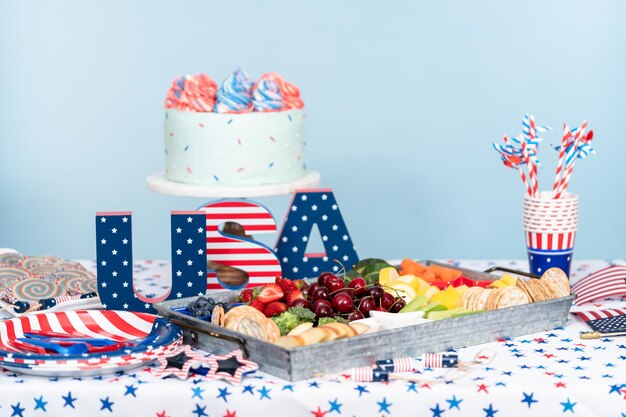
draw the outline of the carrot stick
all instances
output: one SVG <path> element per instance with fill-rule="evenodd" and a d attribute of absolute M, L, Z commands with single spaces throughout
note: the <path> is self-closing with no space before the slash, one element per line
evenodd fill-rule
<path fill-rule="evenodd" d="M 451 268 L 443 267 L 436 265 L 430 265 L 427 269 L 436 275 L 439 280 L 449 282 L 454 280 L 462 275 L 461 271 Z"/>
<path fill-rule="evenodd" d="M 426 271 L 426 267 L 412 260 L 407 258 L 402 260 L 401 267 L 401 275 L 415 275 L 419 276 L 422 273 Z"/>

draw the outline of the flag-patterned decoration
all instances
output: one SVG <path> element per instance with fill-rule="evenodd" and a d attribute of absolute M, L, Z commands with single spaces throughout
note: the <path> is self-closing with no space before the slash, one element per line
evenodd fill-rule
<path fill-rule="evenodd" d="M 255 362 L 248 360 L 243 357 L 242 351 L 238 349 L 227 354 L 219 356 L 215 355 L 210 356 L 206 359 L 209 366 L 209 370 L 205 375 L 206 378 L 211 379 L 223 379 L 232 384 L 237 384 L 241 383 L 243 376 L 256 371 L 260 367 Z"/>
<path fill-rule="evenodd" d="M 605 319 L 623 315 L 626 315 L 626 309 L 603 309 L 601 310 L 596 310 L 576 312 L 573 313 L 586 322 Z"/>
<path fill-rule="evenodd" d="M 155 377 L 162 378 L 170 376 L 175 376 L 181 379 L 186 379 L 192 369 L 201 367 L 205 362 L 208 356 L 208 355 L 199 351 L 195 351 L 188 345 L 183 345 L 175 352 L 171 354 L 159 356 L 158 360 L 159 366 L 154 373 Z"/>
<path fill-rule="evenodd" d="M 82 371 L 93 374 L 104 373 L 111 373 L 117 370 L 141 366 L 154 361 L 159 355 L 168 354 L 177 350 L 182 342 L 182 330 L 165 319 L 149 314 L 124 311 L 98 310 L 81 310 L 67 312 L 45 313 L 20 317 L 0 322 L 0 365 L 7 368 L 26 369 L 33 374 L 68 376 L 80 375 Z M 86 353 L 70 349 L 72 339 L 67 336 L 80 339 L 89 346 Z M 58 337 L 63 337 L 63 343 L 58 342 Z M 36 346 L 44 348 L 37 351 Z M 49 353 L 50 349 L 58 353 Z"/>
<path fill-rule="evenodd" d="M 577 305 L 582 305 L 589 302 L 613 296 L 626 295 L 626 266 L 613 265 L 593 273 L 579 280 L 576 284 L 572 286 L 572 291 L 576 296 L 574 303 Z"/>
<path fill-rule="evenodd" d="M 171 243 L 172 255 L 171 260 L 172 282 L 170 292 L 158 297 L 146 297 L 137 292 L 133 283 L 132 228 L 132 212 L 101 212 L 96 214 L 97 281 L 100 298 L 104 307 L 110 309 L 150 312 L 155 313 L 152 303 L 171 298 L 184 298 L 204 294 L 206 284 L 205 217 L 203 212 L 193 211 L 173 211 L 171 215 Z"/>
<path fill-rule="evenodd" d="M 295 193 L 287 214 L 276 248 L 276 253 L 281 263 L 285 276 L 294 279 L 318 276 L 321 272 L 328 271 L 339 272 L 340 268 L 338 261 L 348 269 L 359 260 L 355 248 L 343 219 L 334 195 L 331 189 L 301 190 Z M 326 252 L 317 254 L 306 252 L 313 225 L 317 225 Z"/>
<path fill-rule="evenodd" d="M 525 232 L 530 271 L 535 274 L 540 275 L 547 270 L 553 267 L 557 267 L 569 274 L 573 252 L 575 237 L 575 232 L 565 233 L 543 233 Z"/>
<path fill-rule="evenodd" d="M 567 251 L 574 247 L 575 232 L 561 233 L 544 233 L 526 232 L 526 242 L 528 247 L 538 250 L 555 251 Z"/>
<path fill-rule="evenodd" d="M 600 310 L 581 312 L 575 312 L 575 314 L 589 325 L 594 330 L 602 333 L 621 332 L 626 332 L 626 309 L 603 309 L 605 310 Z"/>
<path fill-rule="evenodd" d="M 261 243 L 248 238 L 225 234 L 220 230 L 220 226 L 227 222 L 233 222 L 241 225 L 247 235 L 267 233 L 275 233 L 277 230 L 275 221 L 270 211 L 262 205 L 251 201 L 227 199 L 209 203 L 197 209 L 205 213 L 207 260 L 223 265 L 236 268 L 245 271 L 248 276 L 248 282 L 240 285 L 231 285 L 219 279 L 216 269 L 207 270 L 207 286 L 208 292 L 239 289 L 246 286 L 253 287 L 274 282 L 276 277 L 282 275 L 280 263 L 271 248 Z"/>
<path fill-rule="evenodd" d="M 616 332 L 626 332 L 626 315 L 620 315 L 612 317 L 590 321 L 586 323 L 594 330 L 604 334 Z"/>
<path fill-rule="evenodd" d="M 454 367 L 458 365 L 458 354 L 455 352 L 449 352 L 445 353 L 425 353 L 422 359 L 425 367 L 440 368 L 447 368 Z"/>

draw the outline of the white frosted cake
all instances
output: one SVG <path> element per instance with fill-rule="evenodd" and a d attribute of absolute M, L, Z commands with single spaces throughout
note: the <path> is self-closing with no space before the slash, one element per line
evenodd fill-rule
<path fill-rule="evenodd" d="M 219 89 L 209 77 L 203 74 L 183 77 L 175 80 L 166 98 L 166 116 L 164 130 L 166 161 L 165 175 L 168 180 L 182 183 L 218 186 L 246 186 L 279 183 L 295 180 L 305 176 L 304 151 L 304 115 L 298 89 L 285 81 L 277 74 L 266 74 L 253 84 L 244 72 L 238 70 L 226 79 Z"/>

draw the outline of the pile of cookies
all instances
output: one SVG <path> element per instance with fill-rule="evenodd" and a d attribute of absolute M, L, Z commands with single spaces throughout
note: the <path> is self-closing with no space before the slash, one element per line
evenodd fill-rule
<path fill-rule="evenodd" d="M 360 335 L 368 330 L 370 326 L 360 323 L 354 323 L 349 324 L 337 322 L 332 322 L 317 327 L 313 327 L 313 323 L 302 323 L 291 331 L 288 335 L 278 338 L 274 343 L 285 348 L 291 348 L 325 342 Z"/>
<path fill-rule="evenodd" d="M 268 318 L 258 310 L 252 307 L 245 305 L 234 307 L 225 313 L 223 307 L 217 305 L 212 312 L 211 323 L 253 337 L 270 342 L 275 342 L 280 336 L 280 331 L 275 322 Z"/>
<path fill-rule="evenodd" d="M 493 310 L 521 305 L 533 302 L 544 301 L 557 298 L 566 297 L 570 295 L 570 288 L 569 281 L 565 273 L 561 269 L 555 268 L 551 268 L 542 275 L 541 279 L 533 279 L 525 280 L 518 278 L 515 286 L 507 286 L 503 288 L 491 288 L 473 287 L 468 289 L 463 295 L 462 300 L 462 304 L 464 308 L 474 311 L 485 310 Z"/>

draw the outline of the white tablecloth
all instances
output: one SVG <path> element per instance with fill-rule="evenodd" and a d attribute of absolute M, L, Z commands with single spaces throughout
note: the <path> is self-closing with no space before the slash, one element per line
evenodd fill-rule
<path fill-rule="evenodd" d="M 0 376 L 0 416 L 113 416 L 227 416 L 232 417 L 255 416 L 416 416 L 449 417 L 461 415 L 496 417 L 531 415 L 626 416 L 626 338 L 605 339 L 582 341 L 578 332 L 590 330 L 583 322 L 572 316 L 565 327 L 509 340 L 503 340 L 457 351 L 461 360 L 469 363 L 483 348 L 495 353 L 493 361 L 488 364 L 470 366 L 464 377 L 446 381 L 446 370 L 427 369 L 415 376 L 420 382 L 395 381 L 388 383 L 358 383 L 347 381 L 345 376 L 338 375 L 292 383 L 261 373 L 246 377 L 241 385 L 231 385 L 223 381 L 208 381 L 199 376 L 183 380 L 172 378 L 161 380 L 152 375 L 153 367 L 110 376 L 63 379 L 25 376 L 5 371 Z M 168 263 L 156 261 L 141 261 L 134 266 L 144 294 L 160 294 L 168 286 L 163 280 L 168 274 Z M 481 270 L 496 264 L 521 269 L 527 269 L 527 262 L 505 261 L 489 261 L 448 261 L 453 264 Z M 607 266 L 611 261 L 596 260 L 574 263 L 573 281 L 591 272 Z M 595 303 L 597 307 L 626 307 L 626 301 L 616 300 L 611 302 Z M 93 268 L 93 262 L 85 262 L 87 266 Z"/>

